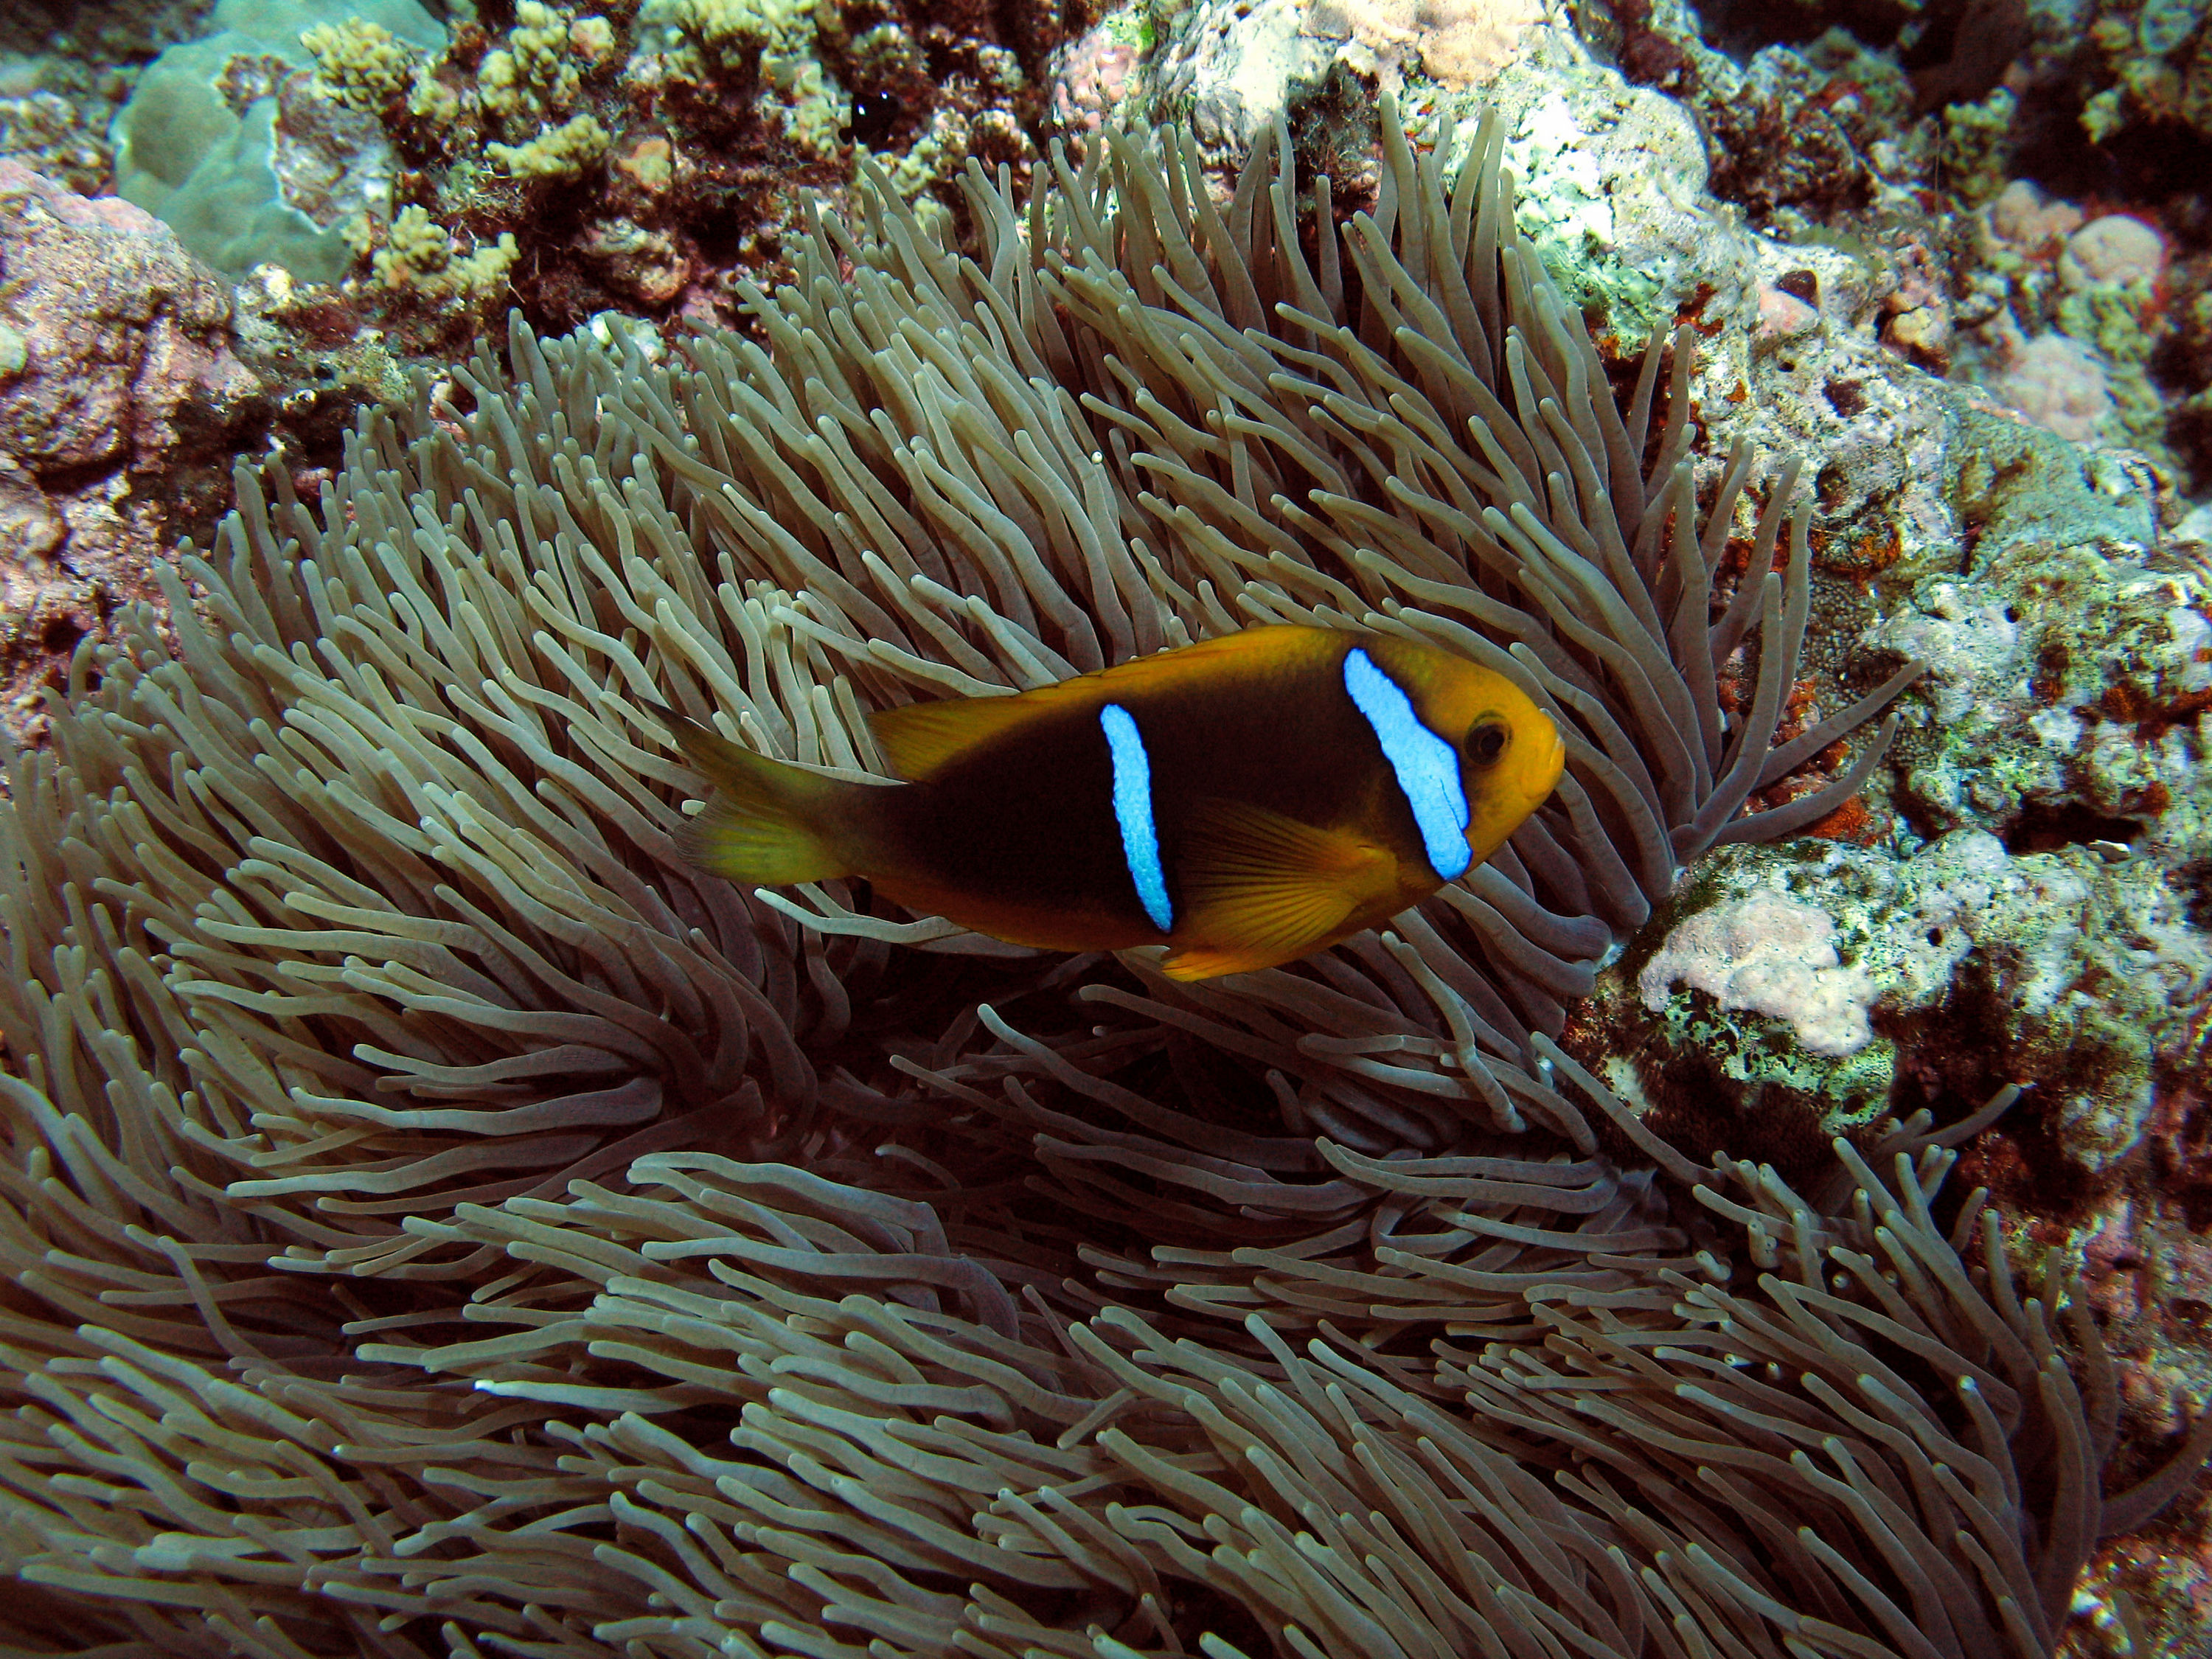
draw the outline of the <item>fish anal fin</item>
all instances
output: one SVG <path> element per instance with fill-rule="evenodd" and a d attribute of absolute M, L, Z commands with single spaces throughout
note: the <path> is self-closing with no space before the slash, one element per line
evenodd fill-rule
<path fill-rule="evenodd" d="M 1163 968 L 1171 979 L 1193 980 L 1264 967 L 1297 958 L 1351 930 L 1346 924 L 1398 891 L 1398 860 L 1389 850 L 1355 833 L 1314 826 L 1255 805 L 1210 799 L 1197 805 L 1187 827 L 1179 884 L 1189 913 L 1185 945 L 1168 956 Z"/>

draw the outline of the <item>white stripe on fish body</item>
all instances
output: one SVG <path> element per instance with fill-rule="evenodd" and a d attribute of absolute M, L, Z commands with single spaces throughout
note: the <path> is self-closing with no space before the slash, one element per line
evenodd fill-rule
<path fill-rule="evenodd" d="M 1107 704 L 1100 711 L 1100 723 L 1107 739 L 1112 760 L 1112 802 L 1127 868 L 1146 915 L 1162 933 L 1172 931 L 1174 913 L 1165 882 L 1154 814 L 1151 773 L 1147 751 L 1133 717 L 1120 704 Z"/>
<path fill-rule="evenodd" d="M 1408 696 L 1375 664 L 1364 649 L 1353 647 L 1344 659 L 1344 681 L 1349 696 L 1372 728 L 1417 823 L 1429 864 L 1442 878 L 1450 881 L 1463 874 L 1473 861 L 1465 836 L 1471 815 L 1461 777 L 1456 749 L 1421 723 Z"/>

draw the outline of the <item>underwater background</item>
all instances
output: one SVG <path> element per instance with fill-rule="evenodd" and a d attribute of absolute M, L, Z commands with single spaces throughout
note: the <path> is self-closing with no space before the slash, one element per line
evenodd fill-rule
<path fill-rule="evenodd" d="M 2212 1370 L 2212 21 L 2201 1 L 1928 0 L 1778 7 L 1528 0 L 172 0 L 139 6 L 12 0 L 0 12 L 0 1640 L 15 1652 L 2016 1655 L 2212 1655 L 2212 1492 L 2199 1473 Z M 1181 988 L 1145 957 L 1018 952 L 838 883 L 756 896 L 691 871 L 676 849 L 694 780 L 661 716 L 680 711 L 784 758 L 880 776 L 866 714 L 916 698 L 1002 692 L 1270 620 L 1375 629 L 1522 665 L 1577 724 L 1571 789 L 1493 870 L 1300 965 Z"/>

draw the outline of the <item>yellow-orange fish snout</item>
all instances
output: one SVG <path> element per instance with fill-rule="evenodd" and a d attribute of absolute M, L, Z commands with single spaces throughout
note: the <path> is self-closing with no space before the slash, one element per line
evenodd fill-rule
<path fill-rule="evenodd" d="M 1488 860 L 1552 793 L 1564 769 L 1565 746 L 1547 720 L 1545 731 L 1528 746 L 1537 752 L 1505 775 L 1488 780 L 1479 795 L 1470 790 L 1470 817 L 1466 836 L 1474 865 Z"/>
<path fill-rule="evenodd" d="M 1554 723 L 1540 711 L 1534 711 L 1534 719 L 1541 725 L 1539 740 L 1532 744 L 1529 763 L 1512 787 L 1516 789 L 1514 815 L 1517 822 L 1531 814 L 1550 798 L 1565 770 L 1566 751 L 1563 738 Z"/>

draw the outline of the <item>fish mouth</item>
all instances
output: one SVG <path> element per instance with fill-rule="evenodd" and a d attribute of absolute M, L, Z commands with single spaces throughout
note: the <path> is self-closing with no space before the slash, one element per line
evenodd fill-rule
<path fill-rule="evenodd" d="M 1553 743 L 1549 755 L 1547 766 L 1540 775 L 1544 779 L 1541 788 L 1530 791 L 1528 800 L 1528 810 L 1532 812 L 1551 797 L 1565 772 L 1565 750 L 1563 735 L 1554 726 L 1553 731 Z"/>

